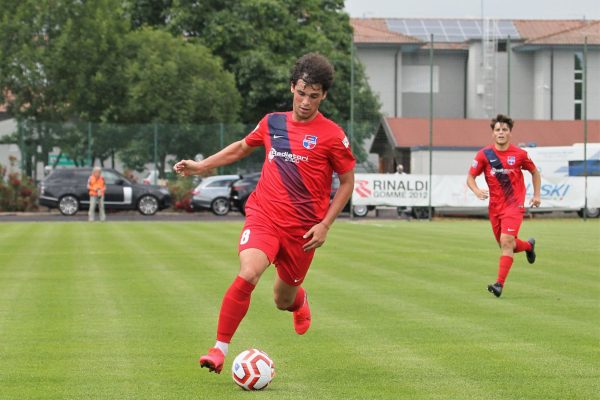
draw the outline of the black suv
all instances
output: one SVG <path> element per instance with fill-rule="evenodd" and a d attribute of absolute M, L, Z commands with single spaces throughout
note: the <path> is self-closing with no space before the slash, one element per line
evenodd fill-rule
<path fill-rule="evenodd" d="M 231 199 L 231 207 L 240 211 L 245 216 L 245 208 L 246 202 L 251 193 L 255 190 L 259 179 L 262 173 L 252 173 L 250 174 L 244 175 L 241 179 L 234 182 L 231 187 L 230 197 Z"/>
<path fill-rule="evenodd" d="M 137 210 L 144 215 L 154 215 L 157 211 L 170 207 L 171 197 L 168 190 L 162 186 L 133 183 L 120 173 L 115 170 L 106 168 L 101 171 L 106 184 L 104 203 L 106 209 Z M 58 208 L 63 215 L 71 216 L 76 214 L 79 209 L 89 209 L 89 196 L 87 186 L 88 179 L 92 172 L 92 168 L 65 168 L 63 169 L 56 169 L 40 183 L 39 192 L 39 205 L 51 208 Z"/>

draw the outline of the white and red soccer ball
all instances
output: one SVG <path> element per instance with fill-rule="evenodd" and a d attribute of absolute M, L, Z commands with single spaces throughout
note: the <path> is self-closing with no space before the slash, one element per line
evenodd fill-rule
<path fill-rule="evenodd" d="M 239 354 L 234 360 L 232 366 L 232 375 L 234 382 L 245 390 L 261 390 L 267 387 L 272 380 L 275 374 L 274 363 L 268 355 L 262 351 L 257 349 L 248 349 Z"/>

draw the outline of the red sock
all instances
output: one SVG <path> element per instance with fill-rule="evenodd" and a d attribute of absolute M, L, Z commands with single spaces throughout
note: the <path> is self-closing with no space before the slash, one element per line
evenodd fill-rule
<path fill-rule="evenodd" d="M 305 298 L 305 290 L 301 287 L 300 287 L 297 292 L 294 302 L 287 310 L 293 312 L 293 311 L 297 311 L 304 304 Z"/>
<path fill-rule="evenodd" d="M 509 256 L 501 256 L 499 261 L 499 265 L 498 276 L 497 282 L 499 282 L 504 286 L 505 281 L 513 263 L 513 257 Z"/>
<path fill-rule="evenodd" d="M 514 249 L 514 253 L 517 253 L 525 251 L 530 251 L 531 249 L 531 243 L 530 243 L 527 241 L 523 241 L 517 238 L 515 238 L 515 242 L 516 244 Z"/>
<path fill-rule="evenodd" d="M 251 294 L 255 286 L 245 280 L 241 277 L 237 276 L 233 283 L 226 292 L 223 299 L 219 316 L 217 331 L 217 340 L 223 342 L 230 343 L 231 339 L 248 310 L 250 305 Z"/>

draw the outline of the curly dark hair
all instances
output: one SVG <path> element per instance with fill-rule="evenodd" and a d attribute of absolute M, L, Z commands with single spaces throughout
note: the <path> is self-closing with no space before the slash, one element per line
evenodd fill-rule
<path fill-rule="evenodd" d="M 307 85 L 320 84 L 324 92 L 328 91 L 332 85 L 334 77 L 334 67 L 326 57 L 318 53 L 307 53 L 297 60 L 291 72 L 291 83 L 295 86 L 298 80 L 303 80 Z"/>
<path fill-rule="evenodd" d="M 502 114 L 498 114 L 495 118 L 491 120 L 491 127 L 493 131 L 496 124 L 497 123 L 506 123 L 511 131 L 514 125 L 514 121 L 508 116 Z"/>

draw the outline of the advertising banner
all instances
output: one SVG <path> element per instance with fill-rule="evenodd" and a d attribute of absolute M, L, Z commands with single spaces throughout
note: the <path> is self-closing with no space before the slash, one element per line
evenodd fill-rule
<path fill-rule="evenodd" d="M 431 190 L 431 206 L 436 207 L 487 207 L 488 201 L 479 200 L 469 189 L 466 184 L 466 175 L 433 175 L 430 183 L 430 177 L 426 175 L 394 174 L 355 174 L 355 187 L 352 198 L 353 205 L 388 206 L 425 207 L 429 205 L 429 198 Z M 542 179 L 541 196 L 542 208 L 581 209 L 584 205 L 586 184 L 584 177 L 552 176 Z M 600 177 L 587 177 L 588 207 L 600 207 Z M 526 206 L 533 194 L 533 187 L 531 183 L 531 176 L 528 172 L 524 172 L 527 191 Z M 484 178 L 480 175 L 476 180 L 479 188 L 487 188 Z"/>

